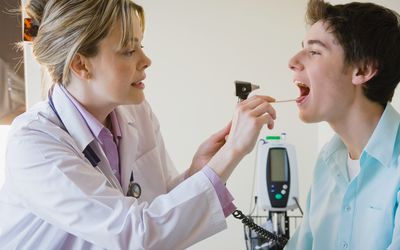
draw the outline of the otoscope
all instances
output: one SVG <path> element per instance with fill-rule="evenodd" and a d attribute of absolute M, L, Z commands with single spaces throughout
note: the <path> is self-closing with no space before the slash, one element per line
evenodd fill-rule
<path fill-rule="evenodd" d="M 236 80 L 235 83 L 235 87 L 236 93 L 235 93 L 238 98 L 238 102 L 240 102 L 247 99 L 249 94 L 253 91 L 260 88 L 260 86 L 249 82 Z M 289 102 L 296 101 L 296 99 L 288 99 L 284 100 L 278 100 L 272 101 L 269 103 L 276 103 Z"/>
<path fill-rule="evenodd" d="M 259 87 L 261 86 L 250 83 L 251 82 L 240 81 L 236 80 L 235 83 L 236 96 L 239 98 L 238 102 L 245 100 L 251 92 L 255 90 L 261 88 Z"/>

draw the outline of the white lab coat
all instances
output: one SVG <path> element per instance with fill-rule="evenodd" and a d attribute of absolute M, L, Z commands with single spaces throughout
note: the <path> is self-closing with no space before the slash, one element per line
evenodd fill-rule
<path fill-rule="evenodd" d="M 0 249 L 166 249 L 183 249 L 226 228 L 226 222 L 216 192 L 208 179 L 201 171 L 184 181 L 182 175 L 178 176 L 165 149 L 158 122 L 146 101 L 139 105 L 121 106 L 116 109 L 123 136 L 120 142 L 121 185 L 118 189 L 110 187 L 105 176 L 115 179 L 100 145 L 96 142 L 78 111 L 72 105 L 61 104 L 59 100 L 67 97 L 59 93 L 60 89 L 55 88 L 53 95 L 54 104 L 69 133 L 61 128 L 61 123 L 46 101 L 40 103 L 14 121 L 9 137 L 6 153 L 6 179 L 0 194 Z M 81 152 L 89 143 L 101 160 L 99 166 L 104 175 L 94 168 Z M 138 199 L 126 196 L 132 170 L 134 175 L 134 180 L 141 185 L 143 195 Z"/>

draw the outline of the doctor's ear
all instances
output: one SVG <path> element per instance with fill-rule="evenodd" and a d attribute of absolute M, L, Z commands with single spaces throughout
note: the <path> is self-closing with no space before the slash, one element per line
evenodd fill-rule
<path fill-rule="evenodd" d="M 90 80 L 91 76 L 90 69 L 91 69 L 90 64 L 90 62 L 87 57 L 84 56 L 78 53 L 77 52 L 71 61 L 70 66 L 71 72 L 77 77 L 83 80 Z"/>
<path fill-rule="evenodd" d="M 355 85 L 361 85 L 367 82 L 375 76 L 378 72 L 378 70 L 375 64 L 373 63 L 366 63 L 364 64 L 360 64 L 359 66 L 355 66 L 353 70 L 352 79 L 352 83 Z"/>

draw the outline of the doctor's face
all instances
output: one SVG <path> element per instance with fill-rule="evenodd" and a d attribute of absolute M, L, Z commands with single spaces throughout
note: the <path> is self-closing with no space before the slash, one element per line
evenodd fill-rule
<path fill-rule="evenodd" d="M 302 120 L 306 122 L 316 122 L 325 121 L 332 123 L 340 120 L 352 101 L 354 96 L 355 87 L 352 83 L 352 67 L 345 65 L 345 59 L 344 50 L 332 33 L 327 30 L 327 24 L 321 21 L 312 25 L 303 43 L 303 48 L 289 61 L 289 67 L 293 72 L 293 80 L 295 84 L 299 86 L 301 94 L 297 100 L 297 104 L 299 109 L 299 115 Z"/>
<path fill-rule="evenodd" d="M 115 22 L 107 36 L 98 44 L 98 54 L 90 59 L 92 69 L 91 82 L 93 83 L 91 89 L 95 96 L 104 104 L 114 106 L 125 104 L 140 104 L 144 99 L 144 95 L 143 91 L 145 87 L 143 81 L 146 77 L 145 73 L 145 69 L 151 65 L 151 60 L 143 53 L 142 44 L 143 34 L 140 25 L 139 18 L 135 16 L 133 27 L 134 31 L 134 40 L 127 46 L 123 48 L 119 48 L 119 44 L 122 34 L 120 21 Z"/>

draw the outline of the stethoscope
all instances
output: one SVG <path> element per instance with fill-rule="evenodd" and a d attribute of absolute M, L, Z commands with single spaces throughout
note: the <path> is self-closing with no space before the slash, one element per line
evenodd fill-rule
<path fill-rule="evenodd" d="M 90 146 L 89 144 L 83 151 L 84 156 L 88 159 L 92 166 L 97 169 L 100 173 L 104 175 L 109 183 L 109 184 L 115 188 L 117 188 L 119 184 L 115 183 L 111 178 L 111 181 L 99 167 L 98 166 L 99 161 L 100 163 L 100 159 L 98 156 Z M 141 187 L 138 183 L 134 182 L 134 180 L 133 171 L 131 172 L 130 181 L 128 187 L 127 196 L 138 198 L 141 196 Z M 69 134 L 69 133 L 65 126 L 54 105 L 51 94 L 49 92 L 48 98 L 50 107 L 56 115 L 63 126 L 65 131 Z"/>

